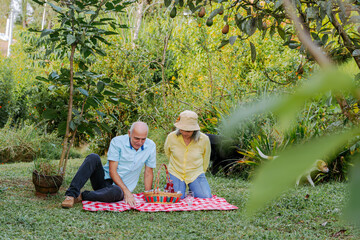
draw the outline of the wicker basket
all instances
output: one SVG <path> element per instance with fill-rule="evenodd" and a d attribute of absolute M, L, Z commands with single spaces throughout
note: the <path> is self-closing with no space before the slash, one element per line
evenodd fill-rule
<path fill-rule="evenodd" d="M 168 172 L 167 166 L 164 164 L 162 164 L 159 169 L 155 183 L 154 190 L 149 192 L 144 192 L 144 197 L 146 202 L 151 203 L 167 204 L 171 204 L 176 203 L 180 201 L 181 193 L 172 193 L 160 191 L 159 187 L 159 178 L 162 166 L 164 166 L 166 173 L 167 182 L 170 182 L 170 176 Z"/>

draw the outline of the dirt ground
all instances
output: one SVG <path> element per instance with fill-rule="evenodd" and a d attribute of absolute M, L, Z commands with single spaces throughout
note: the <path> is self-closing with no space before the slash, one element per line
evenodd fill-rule
<path fill-rule="evenodd" d="M 0 51 L 2 56 L 6 56 L 7 53 L 8 43 L 9 42 L 0 40 Z"/>

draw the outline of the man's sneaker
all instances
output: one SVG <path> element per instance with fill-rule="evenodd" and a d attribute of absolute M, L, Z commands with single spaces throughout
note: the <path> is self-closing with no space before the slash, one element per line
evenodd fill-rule
<path fill-rule="evenodd" d="M 70 196 L 66 196 L 65 200 L 62 202 L 61 206 L 64 208 L 72 208 L 75 202 L 75 201 L 74 197 Z"/>

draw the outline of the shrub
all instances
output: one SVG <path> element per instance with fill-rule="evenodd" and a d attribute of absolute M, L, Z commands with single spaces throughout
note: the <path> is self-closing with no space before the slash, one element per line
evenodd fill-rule
<path fill-rule="evenodd" d="M 33 161 L 36 158 L 42 158 L 50 160 L 59 158 L 61 151 L 61 139 L 58 138 L 54 132 L 49 134 L 43 133 L 41 128 L 37 125 L 33 124 L 28 124 L 25 122 L 20 122 L 12 126 L 11 123 L 12 119 L 9 119 L 4 128 L 0 129 L 0 162 L 4 163 L 7 162 Z M 71 157 L 76 158 L 82 156 L 78 153 L 74 151 L 70 155 Z"/>
<path fill-rule="evenodd" d="M 10 67 L 7 63 L 6 61 L 1 61 L 0 64 L 0 128 L 4 126 L 8 119 L 10 112 L 10 102 L 12 98 L 13 83 L 12 74 Z"/>

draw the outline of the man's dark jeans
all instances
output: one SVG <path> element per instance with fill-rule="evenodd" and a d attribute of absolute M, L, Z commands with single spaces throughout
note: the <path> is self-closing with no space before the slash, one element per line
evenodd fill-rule
<path fill-rule="evenodd" d="M 82 199 L 89 201 L 114 202 L 123 200 L 124 196 L 123 192 L 119 186 L 113 184 L 112 179 L 104 179 L 104 170 L 101 161 L 100 157 L 96 154 L 89 154 L 85 159 L 83 163 L 78 170 L 65 194 L 67 196 L 71 196 L 75 198 L 79 196 L 81 188 L 85 185 L 89 178 L 94 191 L 84 191 L 82 194 Z"/>

